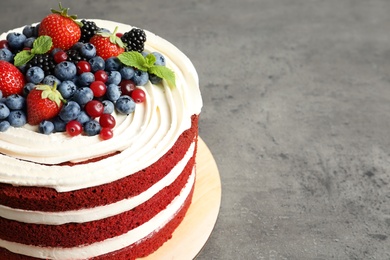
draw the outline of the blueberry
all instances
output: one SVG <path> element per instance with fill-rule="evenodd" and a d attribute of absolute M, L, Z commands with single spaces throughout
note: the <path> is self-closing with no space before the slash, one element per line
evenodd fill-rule
<path fill-rule="evenodd" d="M 69 101 L 64 105 L 59 113 L 59 116 L 63 121 L 68 122 L 77 118 L 81 110 L 80 105 L 74 101 Z"/>
<path fill-rule="evenodd" d="M 127 115 L 133 112 L 134 112 L 136 104 L 132 98 L 126 95 L 123 95 L 116 101 L 115 106 L 116 110 L 120 113 L 123 114 L 127 114 Z"/>
<path fill-rule="evenodd" d="M 6 119 L 9 116 L 10 112 L 9 108 L 3 103 L 0 103 L 0 120 Z"/>
<path fill-rule="evenodd" d="M 23 88 L 23 92 L 24 96 L 27 96 L 33 88 L 35 88 L 36 85 L 33 83 L 29 82 L 28 84 L 27 82 Z"/>
<path fill-rule="evenodd" d="M 82 46 L 85 44 L 81 42 L 77 42 L 77 43 L 73 45 L 71 49 L 74 50 L 80 51 Z"/>
<path fill-rule="evenodd" d="M 152 52 L 152 53 L 156 58 L 156 62 L 153 64 L 156 65 L 165 66 L 166 64 L 165 58 L 161 53 L 157 52 Z"/>
<path fill-rule="evenodd" d="M 99 123 L 97 121 L 93 120 L 90 120 L 84 124 L 84 130 L 85 134 L 89 136 L 93 136 L 99 134 L 101 129 L 101 127 Z"/>
<path fill-rule="evenodd" d="M 29 39 L 28 37 L 24 43 L 24 47 L 32 49 L 33 48 L 33 44 L 36 39 L 35 37 L 30 37 Z"/>
<path fill-rule="evenodd" d="M 34 29 L 33 35 L 34 37 L 38 37 L 39 36 L 39 32 L 40 24 L 38 24 L 32 28 Z"/>
<path fill-rule="evenodd" d="M 79 85 L 85 87 L 85 86 L 89 86 L 91 83 L 95 81 L 95 77 L 93 73 L 91 72 L 85 72 L 80 75 L 79 74 L 78 81 Z"/>
<path fill-rule="evenodd" d="M 162 80 L 163 79 L 159 77 L 154 74 L 149 74 L 149 81 L 150 79 L 151 83 L 156 84 L 160 83 Z"/>
<path fill-rule="evenodd" d="M 57 86 L 60 85 L 61 81 L 53 75 L 48 75 L 43 79 L 42 83 L 46 85 L 53 86 L 56 82 Z"/>
<path fill-rule="evenodd" d="M 31 25 L 26 25 L 23 29 L 22 33 L 26 36 L 26 38 L 34 37 L 35 35 L 35 27 Z"/>
<path fill-rule="evenodd" d="M 103 100 L 102 103 L 104 107 L 104 109 L 103 113 L 106 114 L 112 114 L 114 112 L 115 108 L 114 103 L 108 100 Z"/>
<path fill-rule="evenodd" d="M 124 79 L 129 80 L 130 79 L 134 76 L 135 72 L 133 68 L 132 67 L 128 67 L 126 66 L 120 69 L 120 73 L 123 80 Z"/>
<path fill-rule="evenodd" d="M 120 72 L 116 71 L 110 71 L 106 74 L 108 74 L 108 78 L 106 83 L 107 85 L 112 84 L 119 85 L 121 81 L 121 76 Z"/>
<path fill-rule="evenodd" d="M 86 57 L 84 58 L 90 59 L 96 56 L 96 49 L 94 45 L 90 43 L 84 43 L 80 48 L 80 52 L 81 56 Z"/>
<path fill-rule="evenodd" d="M 32 83 L 36 84 L 41 83 L 44 78 L 45 77 L 44 72 L 40 67 L 35 66 L 30 68 L 29 68 L 26 73 L 26 77 L 27 81 Z"/>
<path fill-rule="evenodd" d="M 24 97 L 20 95 L 16 94 L 9 95 L 6 99 L 5 103 L 10 110 L 20 110 L 24 108 L 25 106 L 25 102 L 26 102 Z"/>
<path fill-rule="evenodd" d="M 52 121 L 52 122 L 54 126 L 54 131 L 57 132 L 65 132 L 66 130 L 66 122 L 64 122 L 61 118 L 57 117 L 55 117 Z"/>
<path fill-rule="evenodd" d="M 55 129 L 53 122 L 46 120 L 45 120 L 41 122 L 40 123 L 38 127 L 38 130 L 40 133 L 48 135 L 54 132 L 54 127 Z"/>
<path fill-rule="evenodd" d="M 73 100 L 79 104 L 80 106 L 84 106 L 87 103 L 93 99 L 94 95 L 93 96 L 93 91 L 88 87 L 83 87 L 76 90 L 73 96 Z"/>
<path fill-rule="evenodd" d="M 71 62 L 67 61 L 64 61 L 58 64 L 57 64 L 54 70 L 54 73 L 57 78 L 62 81 L 66 80 L 70 80 L 74 78 L 75 77 L 77 73 L 77 69 L 75 64 Z"/>
<path fill-rule="evenodd" d="M 57 89 L 61 94 L 63 98 L 68 99 L 72 97 L 76 91 L 77 88 L 74 82 L 72 81 L 63 81 L 58 85 Z"/>
<path fill-rule="evenodd" d="M 105 62 L 105 70 L 108 71 L 119 71 L 121 69 L 122 65 L 122 64 L 118 58 L 116 57 L 109 57 Z"/>
<path fill-rule="evenodd" d="M 81 111 L 76 119 L 76 120 L 82 124 L 82 125 L 92 119 L 87 115 L 88 114 L 84 111 Z"/>
<path fill-rule="evenodd" d="M 12 32 L 8 34 L 6 38 L 11 49 L 14 50 L 14 51 L 23 49 L 24 45 L 24 41 L 26 40 L 26 36 L 21 33 L 13 32 Z"/>
<path fill-rule="evenodd" d="M 119 86 L 114 84 L 110 84 L 107 86 L 106 95 L 107 99 L 112 102 L 116 102 L 117 100 L 121 95 L 121 91 Z"/>
<path fill-rule="evenodd" d="M 146 84 L 147 83 L 149 79 L 148 72 L 140 70 L 136 70 L 133 78 L 132 79 L 137 86 L 142 86 Z"/>
<path fill-rule="evenodd" d="M 0 132 L 4 132 L 8 130 L 10 126 L 10 123 L 8 121 L 4 120 L 5 121 L 0 121 Z"/>
<path fill-rule="evenodd" d="M 54 56 L 58 51 L 62 51 L 62 49 L 60 48 L 55 48 L 51 51 L 51 55 Z"/>
<path fill-rule="evenodd" d="M 11 111 L 8 117 L 8 120 L 11 126 L 17 127 L 21 127 L 27 123 L 27 121 L 26 116 L 24 112 L 20 110 L 13 110 L 15 111 Z"/>
<path fill-rule="evenodd" d="M 98 71 L 99 70 L 104 70 L 105 68 L 105 62 L 103 58 L 99 56 L 95 56 L 89 60 L 89 62 L 91 66 L 91 71 L 94 72 Z"/>
<path fill-rule="evenodd" d="M 11 51 L 6 48 L 2 48 L 4 49 L 0 49 L 0 60 L 4 60 L 10 62 L 14 61 L 13 60 L 13 56 L 14 57 Z"/>

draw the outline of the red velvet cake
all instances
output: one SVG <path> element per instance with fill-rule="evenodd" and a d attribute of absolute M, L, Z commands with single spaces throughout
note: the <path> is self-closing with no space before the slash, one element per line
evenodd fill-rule
<path fill-rule="evenodd" d="M 198 120 L 202 105 L 197 73 L 189 59 L 179 50 L 170 43 L 152 33 L 132 26 L 104 20 L 73 20 L 67 16 L 67 9 L 62 9 L 53 16 L 49 15 L 39 23 L 6 32 L 0 38 L 3 47 L 0 64 L 0 185 L 0 259 L 134 259 L 151 254 L 166 242 L 183 219 L 191 203 L 195 180 L 195 162 L 198 134 Z M 82 29 L 69 29 L 72 35 L 65 37 L 67 41 L 75 37 L 74 43 L 66 43 L 56 36 L 65 32 L 56 32 L 52 25 L 54 18 Z M 36 111 L 36 106 L 41 106 L 44 100 L 57 107 L 56 113 L 50 117 Z M 17 47 L 21 37 L 24 43 L 23 47 Z M 33 93 L 39 91 L 38 102 Z M 102 89 L 93 84 L 98 81 Z M 31 37 L 33 43 L 26 47 Z M 51 96 L 60 96 L 54 101 Z M 55 94 L 44 95 L 48 91 Z M 73 66 L 77 71 L 72 74 Z"/>

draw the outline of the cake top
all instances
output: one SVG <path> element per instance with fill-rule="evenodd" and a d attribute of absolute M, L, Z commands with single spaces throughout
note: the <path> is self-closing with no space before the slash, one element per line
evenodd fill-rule
<path fill-rule="evenodd" d="M 77 21 L 83 24 L 79 40 L 68 49 L 55 47 L 54 37 L 39 34 L 44 18 L 41 22 L 11 30 L 0 35 L 0 54 L 2 67 L 0 69 L 0 88 L 3 96 L 0 100 L 0 116 L 2 107 L 8 107 L 9 115 L 0 119 L 0 182 L 16 185 L 30 185 L 52 187 L 60 191 L 72 190 L 115 180 L 144 168 L 153 163 L 170 149 L 181 134 L 191 126 L 191 116 L 200 113 L 202 104 L 197 73 L 188 57 L 172 44 L 151 32 L 120 23 L 95 19 L 81 19 Z M 61 109 L 52 117 L 40 121 L 37 125 L 29 122 L 29 99 L 38 99 L 32 103 L 36 106 L 41 105 L 41 99 L 52 98 L 48 106 L 60 103 Z M 126 46 L 118 55 L 104 58 L 105 54 L 98 54 L 99 43 L 92 44 L 94 37 L 105 37 L 104 41 L 120 41 Z M 113 153 L 122 152 L 93 164 L 81 164 L 70 167 L 56 166 L 65 162 L 79 162 Z M 26 39 L 18 51 L 13 51 L 9 35 L 24 35 Z M 22 88 L 15 94 L 8 93 L 8 88 L 1 84 L 9 80 Z M 76 124 L 68 126 L 74 121 L 81 123 L 82 129 L 80 133 Z M 35 39 L 29 49 L 23 46 L 28 43 L 30 38 Z M 52 44 L 48 52 L 40 54 L 47 46 Z M 67 75 L 70 70 L 73 74 L 76 66 L 76 75 L 72 77 Z M 16 104 L 22 103 L 24 107 L 12 107 L 11 103 Z M 105 134 L 108 138 L 101 135 L 102 129 L 108 129 Z M 50 122 L 55 126 L 52 131 L 49 123 L 44 122 Z M 103 104 L 103 114 L 101 114 L 101 104 Z M 131 160 L 131 170 L 127 167 Z M 104 123 L 99 120 L 105 116 Z M 17 63 L 25 60 L 23 65 Z M 39 74 L 40 69 L 45 76 Z M 10 58 L 5 62 L 4 57 Z M 10 56 L 4 55 L 10 52 Z"/>
<path fill-rule="evenodd" d="M 125 32 L 119 32 L 116 26 L 113 31 L 98 27 L 94 21 L 82 20 L 76 20 L 77 16 L 68 14 L 69 9 L 63 7 L 59 3 L 59 10 L 52 9 L 52 13 L 43 18 L 41 22 L 35 25 L 25 26 L 21 32 L 9 32 L 0 44 L 0 131 L 4 132 L 10 127 L 22 127 L 26 124 L 38 126 L 37 131 L 43 134 L 50 134 L 54 132 L 65 132 L 70 136 L 76 136 L 82 134 L 89 136 L 99 135 L 103 141 L 112 138 L 116 120 L 112 113 L 128 115 L 134 112 L 137 103 L 145 102 L 146 96 L 144 90 L 138 86 L 145 86 L 150 80 L 154 85 L 166 80 L 171 87 L 175 87 L 175 75 L 173 71 L 165 66 L 165 57 L 159 52 L 144 52 L 144 44 L 147 38 L 144 30 L 137 28 L 133 28 Z"/>

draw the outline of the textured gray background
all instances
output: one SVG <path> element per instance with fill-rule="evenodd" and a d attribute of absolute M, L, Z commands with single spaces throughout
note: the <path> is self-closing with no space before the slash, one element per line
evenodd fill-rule
<path fill-rule="evenodd" d="M 93 0 L 77 1 L 63 0 L 62 4 L 81 17 L 109 19 L 134 25 L 154 32 L 174 43 L 188 55 L 198 69 L 204 102 L 199 132 L 214 155 L 220 171 L 222 186 L 222 202 L 219 216 L 214 231 L 197 259 L 317 259 L 390 259 L 390 0 L 239 0 L 159 1 Z M 56 7 L 56 1 L 28 0 L 1 0 L 0 31 L 39 21 L 47 12 L 49 7 Z"/>

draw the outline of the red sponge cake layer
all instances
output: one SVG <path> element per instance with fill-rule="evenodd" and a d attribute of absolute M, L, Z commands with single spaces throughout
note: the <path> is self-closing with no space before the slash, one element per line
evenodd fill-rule
<path fill-rule="evenodd" d="M 0 201 L 2 205 L 15 208 L 31 210 L 57 212 L 62 211 L 83 209 L 84 208 L 92 208 L 97 206 L 106 205 L 127 198 L 135 196 L 143 192 L 160 180 L 182 159 L 192 143 L 196 140 L 198 132 L 198 116 L 194 115 L 192 118 L 192 123 L 191 128 L 185 131 L 170 150 L 154 164 L 132 175 L 111 183 L 69 192 L 58 193 L 55 189 L 39 187 L 18 187 L 0 183 Z"/>
<path fill-rule="evenodd" d="M 187 198 L 183 206 L 177 214 L 162 228 L 158 230 L 143 240 L 117 251 L 96 257 L 92 258 L 94 260 L 133 260 L 137 258 L 146 256 L 154 252 L 168 240 L 171 238 L 174 231 L 179 225 L 182 221 L 191 203 L 193 192 L 194 187 L 193 187 L 190 194 Z M 3 248 L 0 248 L 0 259 L 9 260 L 34 260 L 40 258 L 31 257 L 13 253 Z"/>
<path fill-rule="evenodd" d="M 189 177 L 193 170 L 196 158 L 192 157 L 179 177 L 170 185 L 166 187 L 144 203 L 126 212 L 100 220 L 82 223 L 71 223 L 60 225 L 49 225 L 24 223 L 3 218 L 0 218 L 0 239 L 25 244 L 49 247 L 73 247 L 81 245 L 90 244 L 121 235 L 143 224 L 151 219 L 162 210 L 165 209 L 180 192 L 188 181 Z"/>

